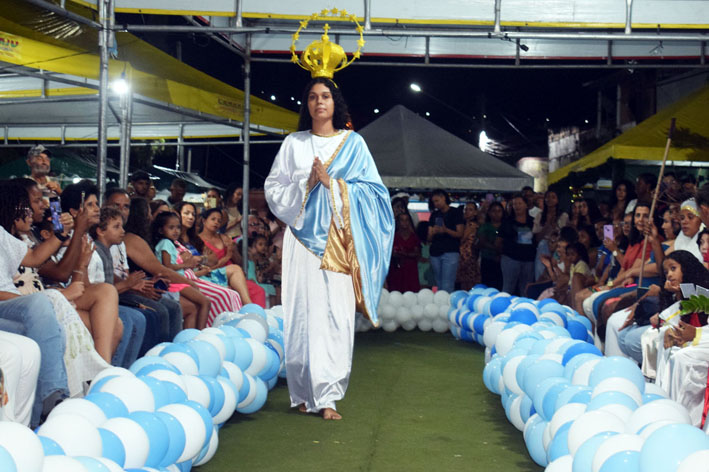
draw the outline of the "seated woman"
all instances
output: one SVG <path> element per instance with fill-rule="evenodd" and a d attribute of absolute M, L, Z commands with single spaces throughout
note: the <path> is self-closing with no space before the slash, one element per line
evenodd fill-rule
<path fill-rule="evenodd" d="M 254 300 L 261 306 L 265 306 L 265 293 L 257 284 L 248 282 L 241 267 L 237 264 L 227 264 L 221 267 L 216 267 L 220 260 L 215 254 L 203 255 L 204 242 L 197 234 L 195 222 L 196 218 L 196 208 L 193 203 L 183 201 L 176 205 L 175 210 L 181 218 L 181 231 L 179 242 L 200 262 L 195 273 L 200 279 L 230 288 L 238 293 L 243 304 L 249 304 Z"/>
<path fill-rule="evenodd" d="M 0 300 L 9 300 L 23 295 L 13 282 L 13 278 L 18 272 L 20 267 L 31 268 L 40 266 L 61 247 L 62 242 L 55 234 L 48 240 L 32 248 L 14 235 L 30 230 L 33 214 L 26 191 L 22 186 L 10 181 L 0 182 L 0 225 L 0 250 L 3 256 L 4 263 L 0 272 Z M 64 352 L 64 360 L 69 396 L 83 395 L 83 383 L 92 379 L 98 372 L 111 365 L 95 351 L 93 338 L 69 299 L 75 299 L 84 292 L 84 283 L 76 282 L 62 293 L 55 289 L 44 290 L 40 284 L 35 285 L 34 281 L 28 284 L 24 283 L 20 286 L 30 288 L 34 294 L 38 289 L 48 297 L 53 306 L 59 325 L 63 328 L 66 348 Z M 86 259 L 88 244 L 85 244 L 82 259 Z M 109 339 L 107 350 L 111 351 L 111 340 Z M 58 233 L 63 238 L 67 237 L 67 233 Z M 115 317 L 112 326 L 118 327 Z"/>
<path fill-rule="evenodd" d="M 180 219 L 176 213 L 171 211 L 161 213 L 155 217 L 152 227 L 153 241 L 156 255 L 163 265 L 183 275 L 196 283 L 199 288 L 199 292 L 208 297 L 211 301 L 210 309 L 206 320 L 197 320 L 197 326 L 211 326 L 218 315 L 226 311 L 238 311 L 242 305 L 238 293 L 225 287 L 200 279 L 191 269 L 198 269 L 200 259 L 193 256 L 179 241 L 181 232 Z M 179 292 L 189 298 L 193 289 L 189 287 Z"/>

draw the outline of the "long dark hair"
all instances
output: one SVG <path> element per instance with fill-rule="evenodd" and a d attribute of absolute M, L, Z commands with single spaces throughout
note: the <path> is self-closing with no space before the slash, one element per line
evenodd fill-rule
<path fill-rule="evenodd" d="M 643 240 L 644 236 L 640 231 L 638 231 L 635 225 L 635 213 L 639 207 L 645 207 L 649 209 L 652 207 L 649 202 L 642 201 L 638 201 L 634 210 L 633 211 L 633 217 L 631 225 L 631 229 L 629 237 L 629 245 L 635 245 Z"/>
<path fill-rule="evenodd" d="M 503 206 L 500 202 L 494 201 L 492 202 L 491 202 L 488 208 L 486 215 L 486 222 L 488 223 L 492 223 L 490 216 L 490 211 L 491 211 L 493 207 L 498 207 L 500 208 L 502 212 L 501 221 L 504 220 L 505 216 L 505 211 Z"/>
<path fill-rule="evenodd" d="M 308 97 L 313 86 L 319 83 L 324 84 L 330 91 L 334 102 L 333 125 L 334 129 L 345 129 L 349 128 L 350 117 L 347 106 L 341 91 L 333 81 L 327 78 L 319 77 L 311 80 L 305 88 L 302 96 L 300 114 L 298 126 L 298 131 L 304 131 L 312 129 L 312 118 L 309 111 L 308 104 Z"/>
<path fill-rule="evenodd" d="M 549 217 L 553 217 L 555 220 L 552 222 L 556 224 L 558 219 L 562 212 L 560 208 L 560 203 L 558 198 L 558 194 L 552 190 L 548 190 L 544 195 L 544 208 L 542 212 L 541 218 L 541 222 L 542 226 L 546 226 Z M 557 197 L 557 204 L 554 210 L 553 216 L 549 211 L 549 209 L 546 203 L 546 198 L 550 193 L 554 193 Z"/>
<path fill-rule="evenodd" d="M 178 216 L 181 220 L 181 213 L 183 208 L 188 205 L 192 207 L 194 211 L 195 215 L 195 220 L 192 226 L 184 231 L 187 238 L 187 242 L 195 248 L 201 255 L 202 251 L 203 253 L 204 243 L 201 238 L 198 237 L 196 229 L 197 227 L 197 210 L 194 204 L 186 201 L 183 201 L 176 204 L 174 208 Z M 184 223 L 183 225 L 181 221 L 182 227 L 184 228 Z"/>
<path fill-rule="evenodd" d="M 151 240 L 150 242 L 152 247 L 155 247 L 162 239 L 166 239 L 166 236 L 162 233 L 162 229 L 170 218 L 177 218 L 180 222 L 180 217 L 172 211 L 163 211 L 158 214 L 154 219 L 151 225 Z"/>
<path fill-rule="evenodd" d="M 151 240 L 150 227 L 150 213 L 148 201 L 141 197 L 136 197 L 131 199 L 130 209 L 130 213 L 125 226 L 126 233 L 132 233 L 144 239 L 149 245 Z"/>
<path fill-rule="evenodd" d="M 621 185 L 625 185 L 626 189 L 626 197 L 625 204 L 623 210 L 624 211 L 630 201 L 636 198 L 635 193 L 634 186 L 628 179 L 624 179 L 617 182 L 613 185 L 610 203 L 611 209 L 615 207 L 618 202 L 616 194 L 617 188 Z"/>
<path fill-rule="evenodd" d="M 671 259 L 679 263 L 682 271 L 682 283 L 688 283 L 697 285 L 703 287 L 709 287 L 709 272 L 699 260 L 692 254 L 688 251 L 684 250 L 677 250 L 667 254 L 666 259 Z M 668 307 L 673 303 L 673 293 L 663 289 L 667 278 L 663 270 L 661 270 L 661 287 L 663 287 L 660 294 L 660 309 L 663 310 Z"/>
<path fill-rule="evenodd" d="M 28 193 L 22 185 L 11 180 L 0 181 L 0 224 L 8 233 L 12 234 L 12 230 L 15 220 L 19 219 L 23 217 L 27 208 L 31 208 Z"/>

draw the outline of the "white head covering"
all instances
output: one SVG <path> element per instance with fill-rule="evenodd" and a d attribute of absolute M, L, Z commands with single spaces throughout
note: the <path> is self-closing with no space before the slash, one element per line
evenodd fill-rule
<path fill-rule="evenodd" d="M 685 235 L 684 232 L 680 231 L 675 240 L 674 246 L 674 250 L 685 250 L 693 254 L 700 262 L 704 262 L 703 256 L 699 250 L 699 247 L 697 242 L 698 236 L 705 226 L 701 224 L 699 229 L 695 235 L 691 238 Z M 688 211 L 694 214 L 695 216 L 700 217 L 698 207 L 694 198 L 690 198 L 681 204 L 680 211 Z"/>

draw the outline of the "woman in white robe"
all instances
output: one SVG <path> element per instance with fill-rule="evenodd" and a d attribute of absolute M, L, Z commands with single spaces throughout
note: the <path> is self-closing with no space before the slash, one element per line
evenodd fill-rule
<path fill-rule="evenodd" d="M 328 78 L 315 78 L 305 89 L 298 132 L 293 133 L 284 140 L 264 186 L 266 199 L 272 212 L 289 226 L 283 240 L 282 289 L 286 372 L 292 406 L 304 412 L 319 413 L 326 419 L 341 419 L 335 403 L 343 398 L 348 384 L 353 352 L 355 310 L 360 311 L 378 326 L 376 307 L 388 269 L 393 239 L 394 222 L 388 192 L 382 183 L 368 149 L 360 135 L 346 129 L 349 117 L 340 89 Z"/>

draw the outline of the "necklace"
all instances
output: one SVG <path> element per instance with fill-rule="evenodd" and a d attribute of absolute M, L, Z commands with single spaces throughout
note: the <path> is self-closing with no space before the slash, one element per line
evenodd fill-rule
<path fill-rule="evenodd" d="M 315 136 L 326 138 L 329 138 L 334 137 L 342 133 L 344 131 L 342 130 L 338 130 L 334 133 L 329 135 L 325 135 L 316 133 L 311 130 L 310 129 L 310 133 Z"/>

